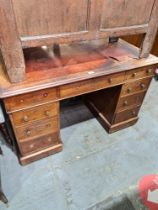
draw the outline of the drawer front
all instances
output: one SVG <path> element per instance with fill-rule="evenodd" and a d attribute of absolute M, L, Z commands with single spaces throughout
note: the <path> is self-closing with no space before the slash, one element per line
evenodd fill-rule
<path fill-rule="evenodd" d="M 118 123 L 128 120 L 132 118 L 137 117 L 138 113 L 140 108 L 138 107 L 139 108 L 135 108 L 120 112 L 115 115 L 114 123 Z"/>
<path fill-rule="evenodd" d="M 59 131 L 59 119 L 57 117 L 53 117 L 48 120 L 37 121 L 29 125 L 25 126 L 17 127 L 15 128 L 16 136 L 18 141 L 22 141 L 26 139 L 29 139 L 50 133 L 55 133 Z"/>
<path fill-rule="evenodd" d="M 34 92 L 26 94 L 24 94 L 8 98 L 4 100 L 5 105 L 7 112 L 15 111 L 21 109 L 29 107 L 43 103 L 51 101 L 57 99 L 57 90 L 54 88 L 50 88 L 52 89 L 47 89 Z"/>
<path fill-rule="evenodd" d="M 123 83 L 125 79 L 125 74 L 123 71 L 122 73 L 114 74 L 109 76 L 105 76 L 95 79 L 94 80 L 95 88 L 97 89 L 101 89 L 112 86 Z"/>
<path fill-rule="evenodd" d="M 110 76 L 104 76 L 93 79 L 83 81 L 66 85 L 65 85 L 60 88 L 60 96 L 61 98 L 65 98 L 67 97 L 79 95 L 90 92 L 101 89 L 112 86 L 116 84 L 118 84 L 122 83 L 125 79 L 125 74 L 124 72 L 122 73 L 114 74 Z"/>
<path fill-rule="evenodd" d="M 65 98 L 73 96 L 80 95 L 84 93 L 91 92 L 93 89 L 94 91 L 94 84 L 92 79 L 88 80 L 83 81 L 70 84 L 64 85 L 60 87 L 60 96 L 61 98 Z"/>
<path fill-rule="evenodd" d="M 54 134 L 50 134 L 39 137 L 29 141 L 21 142 L 19 144 L 20 153 L 23 155 L 28 154 L 34 152 L 36 152 L 51 146 L 54 146 L 60 143 L 59 141 L 59 137 L 58 133 L 52 133 Z"/>
<path fill-rule="evenodd" d="M 13 124 L 16 126 L 20 126 L 34 121 L 49 118 L 55 116 L 57 116 L 59 111 L 59 103 L 57 102 L 52 103 L 43 105 L 28 109 L 12 113 L 11 115 L 12 115 Z"/>
<path fill-rule="evenodd" d="M 127 72 L 126 73 L 126 80 L 130 80 L 142 78 L 147 77 L 152 77 L 154 75 L 155 71 L 155 67 L 153 66 L 147 66 L 149 67 L 145 67 L 137 69 L 131 70 Z"/>
<path fill-rule="evenodd" d="M 146 93 L 147 92 L 141 92 L 143 93 L 135 94 L 133 95 L 120 98 L 119 103 L 118 101 L 117 111 L 125 110 L 130 108 L 131 106 L 140 105 L 142 104 L 144 97 Z"/>
<path fill-rule="evenodd" d="M 147 78 L 140 80 L 136 80 L 133 82 L 131 82 L 124 84 L 122 89 L 121 96 L 133 94 L 137 92 L 143 91 L 148 89 L 149 85 L 151 81 L 151 78 Z"/>

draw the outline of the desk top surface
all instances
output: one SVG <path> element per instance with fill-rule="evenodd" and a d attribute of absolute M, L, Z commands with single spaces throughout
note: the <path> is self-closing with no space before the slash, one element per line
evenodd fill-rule
<path fill-rule="evenodd" d="M 26 49 L 24 52 L 26 64 L 26 78 L 23 82 L 17 83 L 10 83 L 3 66 L 0 63 L 0 98 L 3 98 L 30 92 L 47 88 L 54 87 L 70 83 L 92 78 L 111 74 L 129 70 L 149 65 L 158 64 L 158 58 L 152 55 L 145 59 L 139 59 L 139 50 L 135 47 L 120 39 L 118 43 L 105 45 L 105 41 L 103 39 L 102 41 L 88 42 L 60 46 L 60 56 L 54 55 L 53 51 L 49 48 L 36 48 Z"/>

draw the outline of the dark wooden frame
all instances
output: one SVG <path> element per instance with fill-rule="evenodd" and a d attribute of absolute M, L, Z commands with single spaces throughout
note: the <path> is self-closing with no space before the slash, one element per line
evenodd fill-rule
<path fill-rule="evenodd" d="M 102 7 L 102 0 L 86 0 L 87 5 L 86 21 L 85 30 L 73 31 L 73 26 L 71 32 L 59 33 L 54 33 L 50 34 L 46 32 L 46 34 L 38 34 L 37 30 L 37 35 L 29 36 L 20 35 L 19 28 L 17 13 L 20 11 L 19 0 L 0 0 L 0 33 L 1 31 L 0 42 L 1 50 L 8 75 L 11 82 L 18 82 L 24 80 L 25 76 L 25 64 L 23 54 L 23 48 L 34 47 L 45 45 L 59 44 L 64 43 L 70 43 L 76 41 L 90 40 L 97 39 L 101 39 L 107 37 L 115 36 L 116 37 L 135 34 L 144 34 L 143 40 L 140 53 L 140 59 L 148 56 L 151 50 L 156 34 L 157 30 L 158 8 L 158 0 L 148 1 L 145 0 L 141 2 L 143 7 L 144 3 L 148 2 L 148 5 L 145 5 L 146 7 L 150 6 L 152 8 L 149 20 L 145 23 L 131 26 L 126 24 L 122 27 L 113 27 L 102 28 L 100 24 L 101 18 L 100 12 Z M 112 10 L 117 12 L 117 6 L 115 5 L 116 1 L 113 0 Z M 75 4 L 72 0 L 66 0 L 71 4 Z M 124 0 L 124 3 L 122 0 L 120 4 L 129 4 Z M 60 5 L 63 9 L 66 5 Z M 121 18 L 126 20 L 126 16 Z M 74 26 L 73 19 L 71 24 Z M 58 20 L 58 17 L 55 17 L 55 20 Z M 137 1 L 133 1 L 134 5 Z M 37 12 L 37 20 L 38 18 L 38 10 Z M 50 3 L 50 0 L 45 1 Z M 132 16 L 135 16 L 134 11 Z M 112 13 L 110 17 L 111 19 L 113 14 Z M 39 5 L 33 5 L 37 7 Z M 23 6 L 25 7 L 25 3 Z M 46 24 L 48 24 L 49 20 Z M 101 12 L 104 13 L 104 11 Z M 33 26 L 36 27 L 36 25 Z"/>

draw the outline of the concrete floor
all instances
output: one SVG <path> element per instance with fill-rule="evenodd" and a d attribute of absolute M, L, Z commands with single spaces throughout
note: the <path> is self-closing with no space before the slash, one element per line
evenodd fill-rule
<path fill-rule="evenodd" d="M 126 192 L 132 196 L 133 192 L 137 193 L 137 184 L 143 175 L 156 173 L 158 170 L 158 117 L 158 82 L 153 81 L 140 113 L 140 120 L 133 126 L 110 135 L 109 136 L 106 132 L 84 105 L 75 105 L 73 109 L 69 108 L 63 111 L 62 116 L 62 127 L 61 134 L 64 145 L 64 151 L 57 154 L 33 163 L 24 167 L 20 166 L 14 153 L 6 146 L 2 145 L 4 156 L 0 158 L 1 166 L 3 189 L 9 200 L 9 205 L 0 204 L 0 210 L 84 210 L 89 208 L 97 203 L 102 203 L 112 197 L 116 197 Z M 104 209 L 98 206 L 91 209 Z M 138 209 L 144 209 L 142 206 Z"/>

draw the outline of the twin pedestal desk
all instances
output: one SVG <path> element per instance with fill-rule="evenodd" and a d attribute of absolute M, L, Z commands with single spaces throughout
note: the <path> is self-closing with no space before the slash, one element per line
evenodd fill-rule
<path fill-rule="evenodd" d="M 1 64 L 0 77 L 0 97 L 4 107 L 4 111 L 9 121 L 17 147 L 20 162 L 24 165 L 62 150 L 63 145 L 60 136 L 60 100 L 82 95 L 85 102 L 97 118 L 109 133 L 111 133 L 132 125 L 138 120 L 138 114 L 155 71 L 158 62 L 158 58 L 151 55 L 147 58 L 143 59 L 139 59 L 139 50 L 135 47 L 121 40 L 116 43 L 106 45 L 99 42 L 86 42 L 81 44 L 61 45 L 59 51 L 55 54 L 48 48 L 42 48 L 26 49 L 24 53 L 26 65 L 26 77 L 25 81 L 16 84 L 10 83 Z"/>

